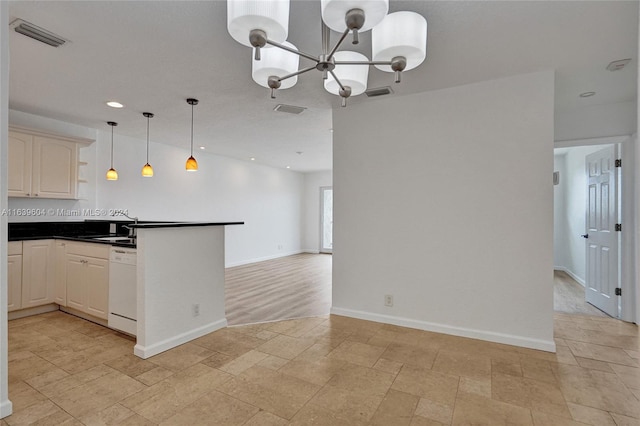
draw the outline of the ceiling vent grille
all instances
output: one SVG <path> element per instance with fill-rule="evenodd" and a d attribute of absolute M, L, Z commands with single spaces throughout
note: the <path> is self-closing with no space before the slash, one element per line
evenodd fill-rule
<path fill-rule="evenodd" d="M 274 109 L 274 111 L 293 114 L 299 114 L 303 112 L 307 108 L 303 107 L 290 105 L 282 104 L 278 104 Z"/>
<path fill-rule="evenodd" d="M 374 97 L 388 95 L 394 93 L 390 86 L 386 86 L 385 87 L 375 88 L 369 89 L 365 91 L 365 94 L 369 97 Z"/>
<path fill-rule="evenodd" d="M 630 63 L 631 59 L 629 58 L 615 61 L 609 63 L 606 69 L 610 71 L 617 71 L 622 69 L 627 65 Z"/>
<path fill-rule="evenodd" d="M 17 19 L 11 23 L 11 26 L 15 31 L 36 40 L 53 47 L 58 47 L 66 43 L 66 40 L 42 28 L 21 19 Z"/>

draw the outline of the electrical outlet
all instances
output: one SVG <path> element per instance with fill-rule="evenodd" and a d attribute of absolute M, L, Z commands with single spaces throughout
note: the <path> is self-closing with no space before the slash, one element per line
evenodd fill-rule
<path fill-rule="evenodd" d="M 282 250 L 283 249 L 283 245 L 279 244 L 281 245 L 278 245 L 278 250 Z"/>
<path fill-rule="evenodd" d="M 385 295 L 384 298 L 384 302 L 385 306 L 390 307 L 394 306 L 393 305 L 393 295 Z"/>
<path fill-rule="evenodd" d="M 193 316 L 196 317 L 200 315 L 200 304 L 193 304 L 192 306 Z"/>

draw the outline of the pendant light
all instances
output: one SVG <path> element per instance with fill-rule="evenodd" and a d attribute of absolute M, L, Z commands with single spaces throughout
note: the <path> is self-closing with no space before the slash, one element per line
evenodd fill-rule
<path fill-rule="evenodd" d="M 143 167 L 141 172 L 143 177 L 153 177 L 153 169 L 149 162 L 149 120 L 154 117 L 154 113 L 143 112 L 143 116 L 147 117 L 147 132 L 146 159 L 146 163 Z"/>
<path fill-rule="evenodd" d="M 106 123 L 111 126 L 112 131 L 111 132 L 111 166 L 109 170 L 107 171 L 106 175 L 106 179 L 109 180 L 118 180 L 118 174 L 116 170 L 114 169 L 113 164 L 113 155 L 114 149 L 113 134 L 114 130 L 112 129 L 118 124 L 115 122 L 110 121 Z"/>
<path fill-rule="evenodd" d="M 198 165 L 196 160 L 193 156 L 193 115 L 194 117 L 193 111 L 193 107 L 198 104 L 199 100 L 192 98 L 188 98 L 187 101 L 188 104 L 191 105 L 191 135 L 190 156 L 187 160 L 185 165 L 187 171 L 198 171 Z"/>

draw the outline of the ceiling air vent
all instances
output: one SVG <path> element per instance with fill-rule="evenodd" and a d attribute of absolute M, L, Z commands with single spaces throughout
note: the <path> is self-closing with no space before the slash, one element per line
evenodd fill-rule
<path fill-rule="evenodd" d="M 629 57 L 628 59 L 624 59 L 615 61 L 609 63 L 606 69 L 610 71 L 617 71 L 623 69 L 631 60 Z"/>
<path fill-rule="evenodd" d="M 391 87 L 387 86 L 386 87 L 374 88 L 366 90 L 365 93 L 368 97 L 374 97 L 388 95 L 394 93 Z"/>
<path fill-rule="evenodd" d="M 278 104 L 274 109 L 274 111 L 293 114 L 299 114 L 303 112 L 307 108 L 303 107 L 290 105 L 282 104 Z"/>
<path fill-rule="evenodd" d="M 58 47 L 66 43 L 66 40 L 42 28 L 21 19 L 16 19 L 11 23 L 11 27 L 17 32 L 53 47 Z"/>

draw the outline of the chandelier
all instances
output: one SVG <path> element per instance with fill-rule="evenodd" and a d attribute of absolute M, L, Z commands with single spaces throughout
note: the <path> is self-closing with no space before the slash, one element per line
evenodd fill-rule
<path fill-rule="evenodd" d="M 401 82 L 401 73 L 419 66 L 426 58 L 427 24 L 425 17 L 413 12 L 403 11 L 388 14 L 389 0 L 321 0 L 322 28 L 322 53 L 317 56 L 300 51 L 287 40 L 290 2 L 286 0 L 227 0 L 227 26 L 229 34 L 238 42 L 254 49 L 252 65 L 252 78 L 257 84 L 271 89 L 271 98 L 275 98 L 276 90 L 289 88 L 296 84 L 298 75 L 314 70 L 322 72 L 325 90 L 342 98 L 341 105 L 345 107 L 347 98 L 364 93 L 367 87 L 369 66 L 374 66 L 382 71 L 395 73 L 395 83 Z M 359 34 L 372 29 L 372 61 L 357 51 L 338 50 L 349 34 L 352 33 L 352 44 L 359 44 Z M 342 34 L 334 46 L 330 47 L 330 29 Z M 314 62 L 311 66 L 299 69 L 300 56 Z"/>

